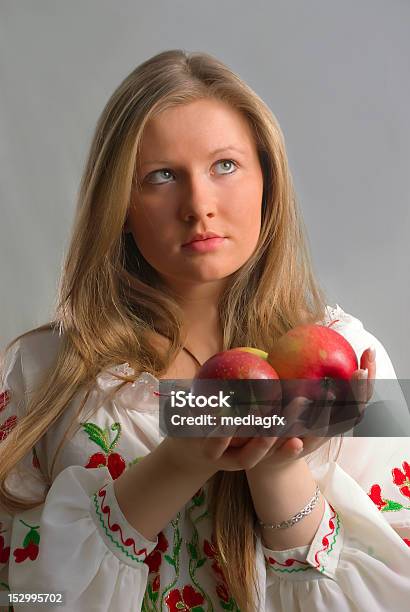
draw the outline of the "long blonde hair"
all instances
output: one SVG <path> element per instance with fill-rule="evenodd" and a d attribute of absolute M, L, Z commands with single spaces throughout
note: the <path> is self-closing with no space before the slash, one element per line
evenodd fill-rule
<path fill-rule="evenodd" d="M 33 507 L 44 500 L 22 500 L 9 493 L 4 485 L 6 477 L 64 412 L 80 387 L 85 393 L 84 402 L 96 376 L 103 368 L 126 362 L 135 370 L 135 376 L 124 377 L 124 384 L 147 371 L 158 377 L 165 373 L 183 346 L 181 308 L 163 289 L 157 273 L 142 256 L 132 238 L 123 232 L 132 190 L 140 187 L 135 178 L 135 167 L 144 128 L 148 120 L 167 108 L 203 98 L 222 100 L 243 113 L 253 131 L 264 179 L 261 232 L 256 250 L 251 257 L 234 275 L 219 304 L 224 350 L 237 346 L 254 346 L 269 351 L 277 338 L 297 324 L 317 322 L 325 317 L 326 299 L 314 276 L 303 221 L 296 201 L 282 133 L 276 119 L 266 104 L 243 80 L 217 59 L 206 53 L 190 53 L 177 49 L 162 52 L 142 63 L 125 78 L 108 101 L 97 123 L 81 183 L 71 239 L 63 269 L 53 321 L 19 336 L 6 346 L 5 351 L 21 338 L 36 331 L 52 329 L 61 333 L 61 342 L 55 362 L 28 402 L 27 412 L 0 446 L 0 504 L 11 512 Z M 255 531 L 255 513 L 244 471 L 217 473 L 211 480 L 209 492 L 215 539 L 225 578 L 241 611 L 254 610 L 256 536 Z M 167 351 L 160 350 L 153 341 L 155 331 L 171 339 Z"/>

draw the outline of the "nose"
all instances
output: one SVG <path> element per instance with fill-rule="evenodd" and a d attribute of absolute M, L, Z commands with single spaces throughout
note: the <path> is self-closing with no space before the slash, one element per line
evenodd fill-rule
<path fill-rule="evenodd" d="M 215 216 L 217 207 L 216 200 L 215 189 L 212 184 L 210 177 L 202 176 L 196 174 L 195 176 L 191 175 L 187 180 L 186 184 L 186 188 L 181 194 L 180 215 L 184 222 L 192 220 L 199 220 L 207 218 L 212 218 Z"/>

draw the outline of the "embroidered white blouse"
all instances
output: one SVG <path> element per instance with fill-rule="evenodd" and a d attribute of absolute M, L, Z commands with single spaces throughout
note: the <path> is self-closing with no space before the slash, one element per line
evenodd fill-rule
<path fill-rule="evenodd" d="M 64 444 L 53 469 L 51 486 L 44 479 L 46 465 L 50 470 L 54 454 L 83 396 L 79 391 L 65 412 L 7 479 L 7 488 L 22 495 L 47 492 L 45 502 L 30 510 L 10 515 L 0 509 L 0 592 L 65 592 L 65 605 L 50 607 L 36 606 L 36 610 L 63 610 L 73 612 L 201 611 L 237 610 L 215 553 L 210 517 L 207 510 L 207 482 L 186 504 L 152 541 L 145 538 L 127 522 L 116 501 L 112 483 L 127 467 L 153 450 L 162 440 L 158 425 L 158 380 L 146 371 L 107 400 L 107 394 L 121 384 L 114 372 L 130 372 L 129 363 L 100 372 L 85 406 L 81 409 L 79 430 Z M 336 462 L 313 453 L 306 459 L 326 501 L 323 517 L 311 545 L 280 551 L 266 549 L 257 533 L 256 560 L 261 598 L 259 612 L 338 610 L 337 612 L 364 610 L 404 612 L 408 610 L 410 590 L 410 439 L 406 437 L 355 437 L 346 435 Z M 39 332 L 22 340 L 7 353 L 4 382 L 0 402 L 0 442 L 25 412 L 25 403 L 39 374 L 51 364 L 57 350 L 59 335 L 51 332 Z M 381 342 L 363 327 L 362 322 L 337 306 L 328 308 L 324 325 L 336 320 L 332 326 L 349 340 L 359 357 L 370 344 L 376 347 L 377 379 L 397 379 L 391 360 Z M 97 404 L 99 409 L 87 420 L 86 412 Z M 338 446 L 339 438 L 332 438 L 330 452 Z M 402 407 L 408 413 L 405 397 L 401 396 Z M 28 609 L 14 604 L 14 611 Z"/>

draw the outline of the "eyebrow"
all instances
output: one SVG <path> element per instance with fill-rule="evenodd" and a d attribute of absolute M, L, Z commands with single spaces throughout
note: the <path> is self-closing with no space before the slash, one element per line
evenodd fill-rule
<path fill-rule="evenodd" d="M 213 151 L 209 153 L 209 158 L 215 155 L 215 154 L 230 150 L 232 150 L 245 155 L 245 151 L 233 145 L 229 145 L 229 146 L 218 148 Z M 154 164 L 166 164 L 173 165 L 173 162 L 172 162 L 168 160 L 147 160 L 142 163 L 141 166 L 149 165 Z"/>

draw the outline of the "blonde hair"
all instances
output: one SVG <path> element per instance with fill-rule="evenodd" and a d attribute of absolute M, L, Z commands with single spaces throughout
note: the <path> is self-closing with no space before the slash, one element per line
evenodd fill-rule
<path fill-rule="evenodd" d="M 296 200 L 288 164 L 283 135 L 276 119 L 266 104 L 243 80 L 220 61 L 206 53 L 190 53 L 177 49 L 162 52 L 142 63 L 125 78 L 108 101 L 98 121 L 81 182 L 72 235 L 61 278 L 54 321 L 22 334 L 7 345 L 5 352 L 21 338 L 36 331 L 53 329 L 61 333 L 61 342 L 55 363 L 40 382 L 27 407 L 27 412 L 0 446 L 0 504 L 10 511 L 23 510 L 38 505 L 39 500 L 24 501 L 9 493 L 4 484 L 7 476 L 65 411 L 80 388 L 84 394 L 83 406 L 96 376 L 103 368 L 126 362 L 135 370 L 135 375 L 121 377 L 124 385 L 145 370 L 158 377 L 165 373 L 183 346 L 181 308 L 164 290 L 157 273 L 142 256 L 132 238 L 124 230 L 132 189 L 141 187 L 135 179 L 135 166 L 145 125 L 153 117 L 170 107 L 205 98 L 218 99 L 243 113 L 253 131 L 264 180 L 261 230 L 257 247 L 250 258 L 234 275 L 219 304 L 220 321 L 223 332 L 223 350 L 238 346 L 253 346 L 269 351 L 277 338 L 296 325 L 324 320 L 326 297 L 315 279 L 303 222 Z M 246 612 L 254 609 L 256 531 L 255 513 L 244 471 L 218 473 L 211 479 L 209 500 L 217 549 L 225 577 L 240 610 Z M 161 333 L 171 340 L 165 352 L 155 345 L 153 333 Z"/>

